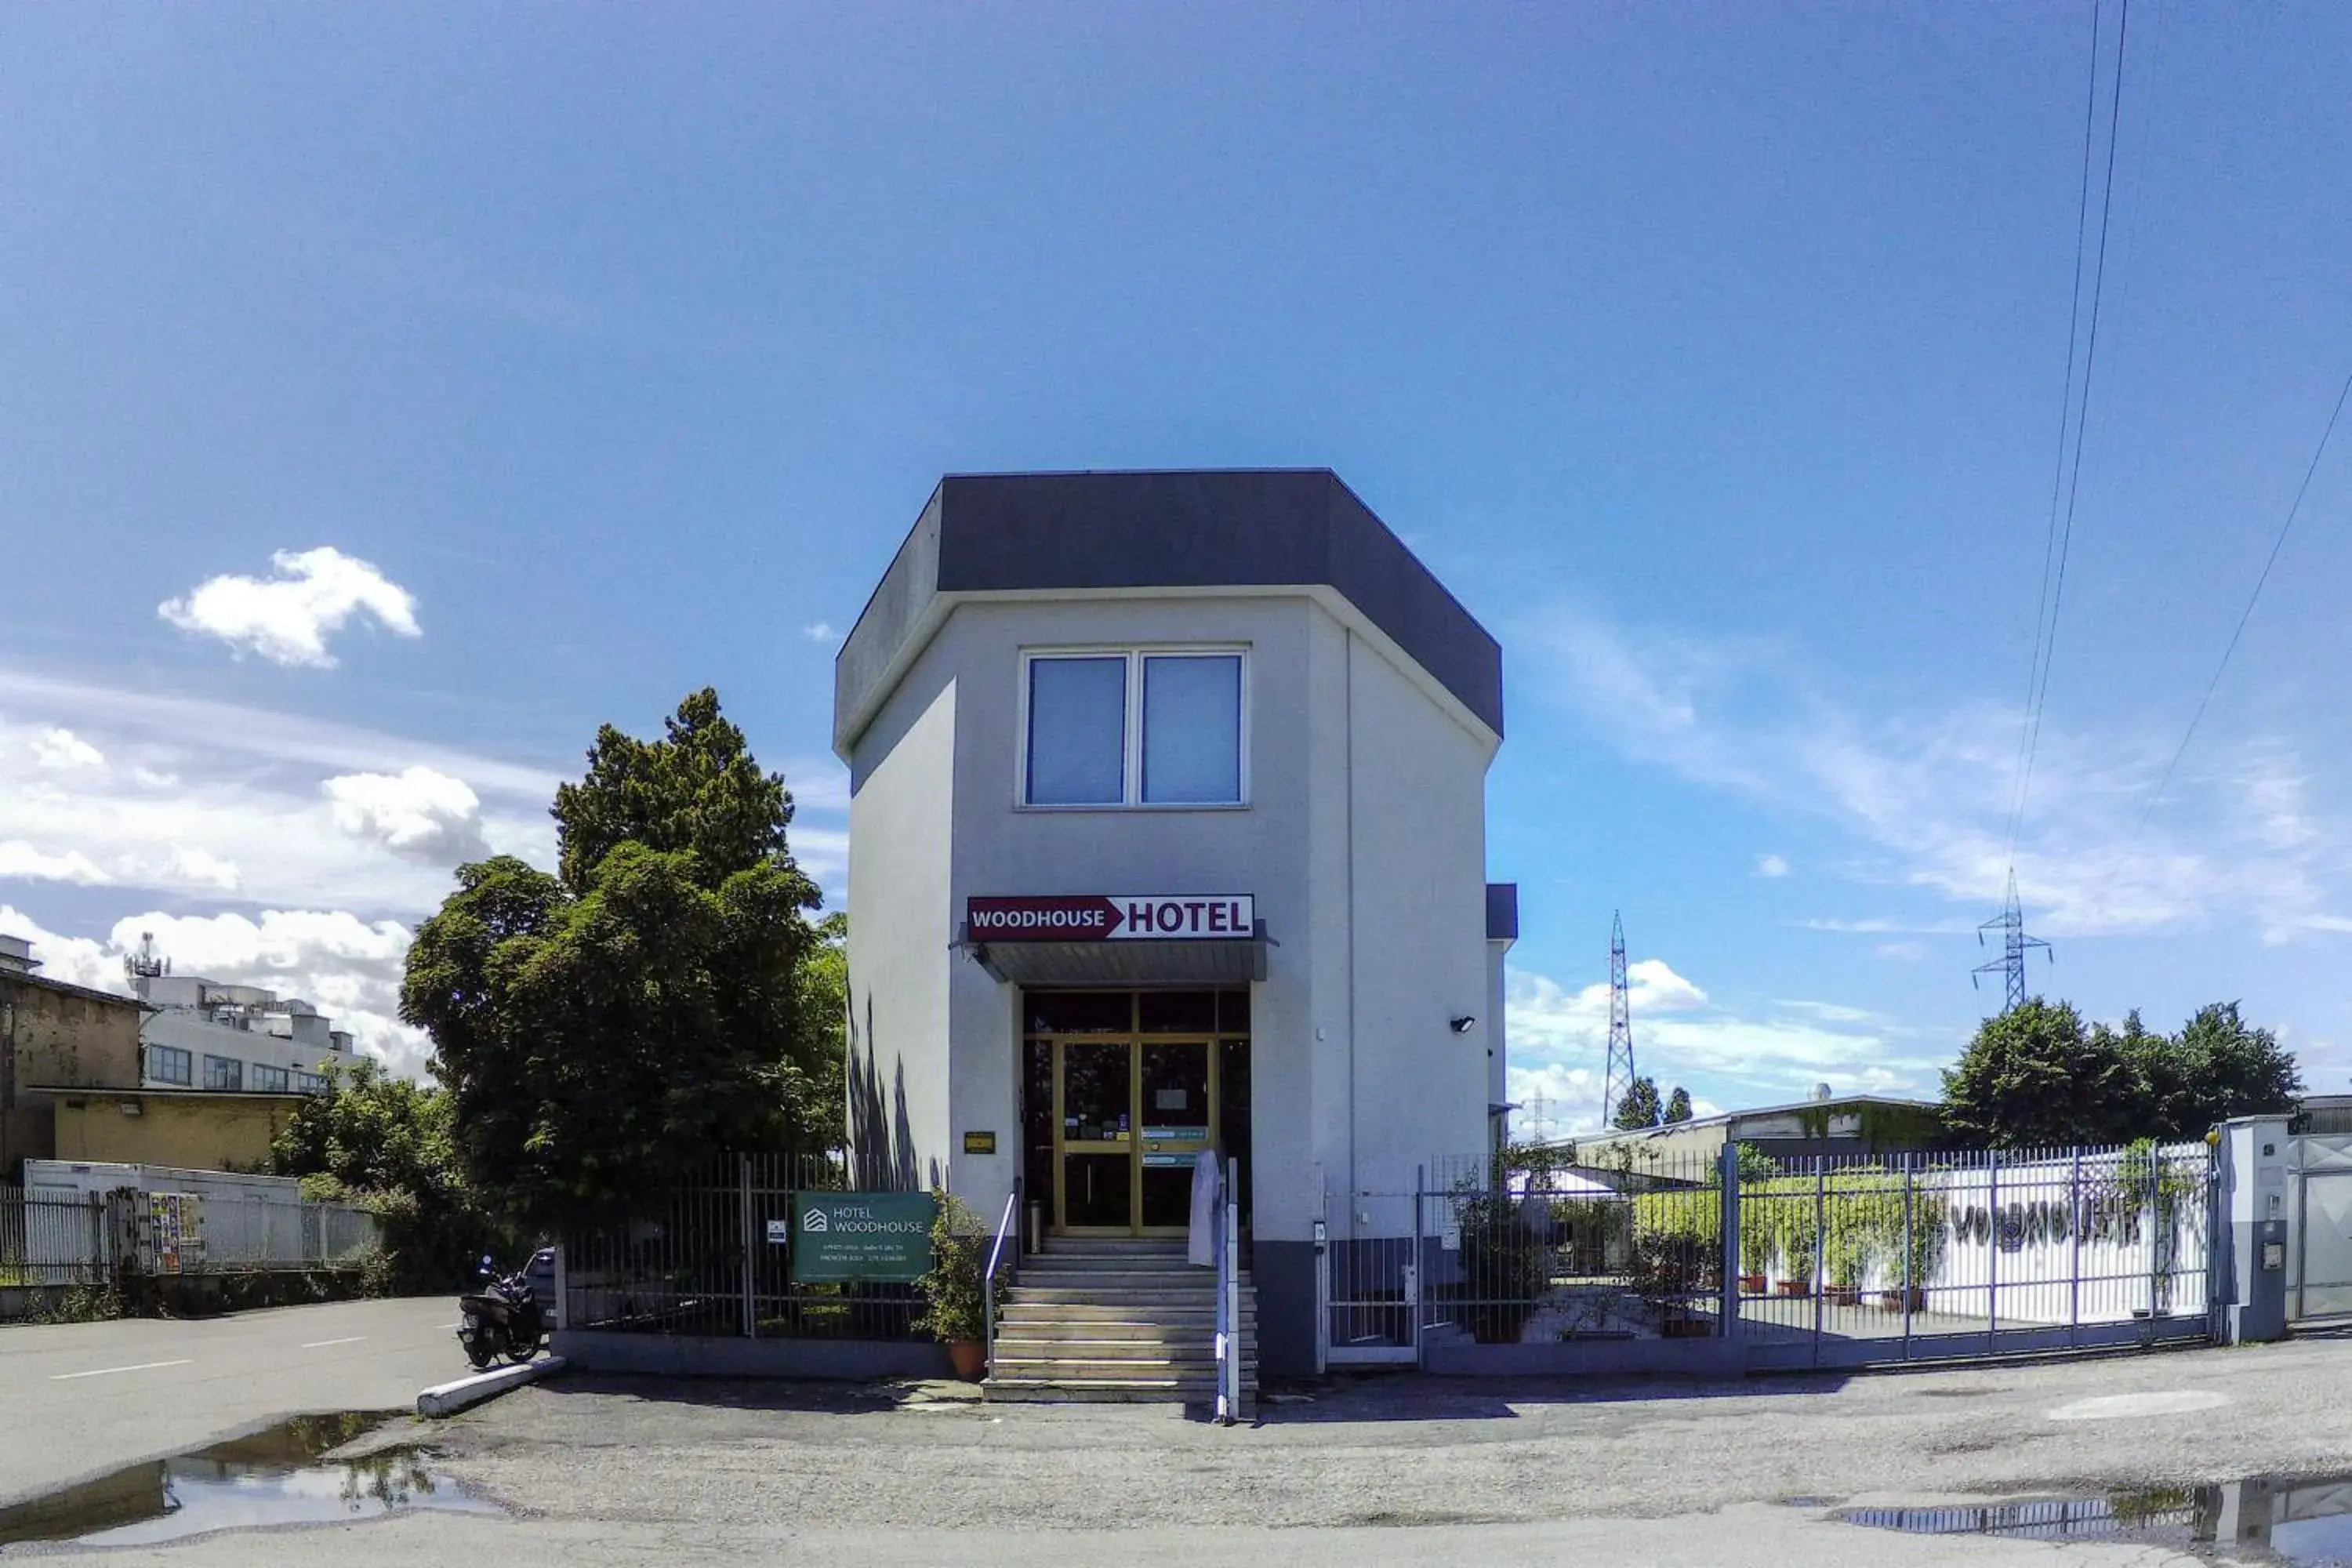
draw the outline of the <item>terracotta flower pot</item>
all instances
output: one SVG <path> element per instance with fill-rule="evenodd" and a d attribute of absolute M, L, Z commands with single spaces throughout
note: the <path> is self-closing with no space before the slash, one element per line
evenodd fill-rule
<path fill-rule="evenodd" d="M 1778 1295 L 1786 1298 L 1806 1298 L 1811 1294 L 1811 1282 L 1807 1280 L 1783 1279 L 1777 1282 Z"/>
<path fill-rule="evenodd" d="M 1906 1292 L 1898 1289 L 1884 1290 L 1880 1294 L 1881 1304 L 1886 1310 L 1898 1312 L 1905 1310 Z M 1908 1291 L 1910 1310 L 1915 1312 L 1926 1310 L 1926 1292 L 1924 1288 L 1914 1288 Z"/>
<path fill-rule="evenodd" d="M 1738 1277 L 1738 1290 L 1743 1296 L 1760 1297 L 1768 1294 L 1768 1279 L 1763 1273 L 1752 1274 L 1743 1274 Z"/>
<path fill-rule="evenodd" d="M 948 1347 L 955 1376 L 965 1381 L 977 1380 L 985 1369 L 987 1357 L 985 1345 L 977 1341 L 950 1341 Z"/>
<path fill-rule="evenodd" d="M 1832 1305 L 1849 1307 L 1859 1305 L 1863 1290 L 1859 1285 L 1830 1284 L 1825 1290 L 1826 1300 Z"/>

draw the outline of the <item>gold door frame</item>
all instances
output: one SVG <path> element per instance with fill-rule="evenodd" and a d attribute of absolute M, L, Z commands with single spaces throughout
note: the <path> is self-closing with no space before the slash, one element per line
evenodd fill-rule
<path fill-rule="evenodd" d="M 1216 1035 L 1127 1032 L 1032 1037 L 1047 1041 L 1051 1051 L 1053 1147 L 1052 1227 L 1056 1234 L 1081 1236 L 1180 1237 L 1188 1234 L 1189 1226 L 1149 1226 L 1143 1223 L 1143 1155 L 1158 1151 L 1160 1142 L 1175 1142 L 1189 1150 L 1197 1147 L 1222 1148 L 1220 1040 Z M 1205 1146 L 1193 1140 L 1145 1141 L 1142 1100 L 1144 1046 L 1192 1047 L 1203 1051 L 1206 1067 Z M 1066 1047 L 1123 1047 L 1128 1056 L 1128 1129 L 1126 1137 L 1112 1141 L 1069 1139 L 1065 1107 L 1065 1066 Z M 1071 1226 L 1067 1220 L 1067 1154 L 1127 1154 L 1129 1222 L 1126 1226 Z"/>

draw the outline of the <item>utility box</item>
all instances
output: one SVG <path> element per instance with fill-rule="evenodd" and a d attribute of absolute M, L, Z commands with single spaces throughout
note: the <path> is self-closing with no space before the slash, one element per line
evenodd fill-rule
<path fill-rule="evenodd" d="M 2220 1294 L 2223 1332 L 2229 1342 L 2273 1342 L 2285 1336 L 2291 1140 L 2287 1117 L 2269 1116 L 2231 1120 L 2220 1129 L 2221 1204 L 2228 1228 L 2228 1271 Z"/>

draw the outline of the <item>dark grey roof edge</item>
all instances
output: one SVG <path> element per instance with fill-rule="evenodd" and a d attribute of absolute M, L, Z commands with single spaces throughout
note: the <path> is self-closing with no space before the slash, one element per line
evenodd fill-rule
<path fill-rule="evenodd" d="M 1490 883 L 1486 884 L 1486 931 L 1488 941 L 1516 941 L 1519 933 L 1518 886 L 1515 883 Z"/>
<path fill-rule="evenodd" d="M 868 721 L 911 637 L 940 595 L 1018 592 L 1023 590 L 1328 586 L 1343 596 L 1497 736 L 1503 732 L 1501 649 L 1494 638 L 1346 482 L 1328 468 L 1080 470 L 947 475 L 940 479 L 836 655 L 834 743 L 842 754 Z"/>

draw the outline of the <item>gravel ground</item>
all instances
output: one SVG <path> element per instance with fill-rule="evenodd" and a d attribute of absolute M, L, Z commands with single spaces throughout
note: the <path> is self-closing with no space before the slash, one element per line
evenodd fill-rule
<path fill-rule="evenodd" d="M 447 1425 L 439 1435 L 448 1468 L 521 1510 L 545 1519 L 827 1529 L 924 1526 L 962 1518 L 1015 1529 L 1104 1530 L 1234 1525 L 1344 1527 L 1686 1515 L 1745 1503 L 1895 1499 L 2189 1484 L 2265 1473 L 2352 1471 L 2352 1342 L 2305 1343 L 1948 1372 L 1753 1381 L 1735 1384 L 1512 1385 L 1401 1378 L 1335 1384 L 1296 1402 L 1270 1403 L 1259 1426 L 1225 1431 L 1159 1407 L 982 1405 L 961 1390 L 671 1383 L 575 1377 L 524 1391 Z"/>

